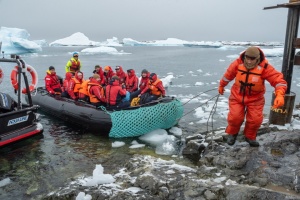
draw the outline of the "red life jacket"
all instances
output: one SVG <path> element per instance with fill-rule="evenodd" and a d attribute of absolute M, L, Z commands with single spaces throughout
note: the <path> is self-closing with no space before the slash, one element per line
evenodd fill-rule
<path fill-rule="evenodd" d="M 78 59 L 77 61 L 72 59 L 71 58 L 70 63 L 71 61 L 70 72 L 74 72 L 79 71 L 80 67 L 80 62 Z"/>

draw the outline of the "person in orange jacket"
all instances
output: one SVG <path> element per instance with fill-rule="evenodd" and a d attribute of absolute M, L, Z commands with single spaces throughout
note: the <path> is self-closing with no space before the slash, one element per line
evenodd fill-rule
<path fill-rule="evenodd" d="M 244 131 L 245 140 L 249 143 L 250 146 L 255 147 L 259 146 L 259 144 L 256 140 L 257 132 L 263 120 L 263 109 L 265 102 L 264 93 L 265 95 L 265 80 L 267 80 L 275 90 L 276 99 L 275 97 L 273 108 L 277 108 L 284 105 L 284 97 L 287 87 L 287 83 L 284 79 L 282 73 L 277 71 L 266 59 L 263 52 L 260 48 L 252 46 L 246 49 L 246 51 L 242 52 L 238 58 L 231 63 L 220 81 L 219 89 L 219 94 L 223 95 L 225 90 L 224 88 L 231 80 L 236 79 L 231 88 L 231 93 L 229 99 L 229 111 L 227 119 L 229 125 L 225 128 L 228 135 L 226 144 L 231 145 L 235 144 L 236 138 L 239 132 L 245 116 L 246 114 L 246 121 Z"/>
<path fill-rule="evenodd" d="M 128 71 L 127 69 L 126 87 L 127 91 L 131 93 L 136 91 L 137 89 L 138 91 L 138 81 L 139 81 L 137 76 L 136 75 L 134 70 L 133 69 L 129 69 Z"/>
<path fill-rule="evenodd" d="M 69 87 L 68 89 L 68 93 L 73 100 L 78 100 L 79 96 L 79 90 L 81 87 L 82 82 L 84 81 L 83 77 L 83 73 L 79 71 L 78 70 L 75 74 L 75 75 L 70 81 Z"/>
<path fill-rule="evenodd" d="M 165 97 L 165 89 L 162 82 L 157 76 L 155 73 L 151 73 L 149 77 L 149 79 L 147 87 L 144 88 L 138 96 L 141 98 L 141 103 L 147 103 L 157 99 L 160 97 Z"/>
<path fill-rule="evenodd" d="M 66 72 L 64 81 L 63 82 L 63 92 L 61 96 L 63 97 L 70 98 L 70 96 L 68 92 L 68 91 L 70 87 L 70 82 L 72 78 L 73 74 L 70 72 Z"/>
<path fill-rule="evenodd" d="M 101 106 L 105 106 L 106 104 L 106 100 L 103 87 L 101 85 L 101 80 L 100 75 L 96 74 L 93 75 L 88 83 L 88 93 L 90 100 L 89 98 L 90 103 L 96 106 L 97 107 Z"/>
<path fill-rule="evenodd" d="M 57 94 L 61 94 L 62 92 L 60 81 L 57 75 L 56 76 L 55 68 L 52 66 L 50 66 L 48 70 L 46 72 L 45 81 L 45 85 L 46 89 L 49 93 L 51 95 Z"/>
<path fill-rule="evenodd" d="M 80 88 L 79 87 L 78 100 L 79 100 L 87 102 L 89 102 L 90 98 L 88 92 L 88 84 L 89 84 L 92 77 L 89 77 L 89 79 L 83 81 Z"/>

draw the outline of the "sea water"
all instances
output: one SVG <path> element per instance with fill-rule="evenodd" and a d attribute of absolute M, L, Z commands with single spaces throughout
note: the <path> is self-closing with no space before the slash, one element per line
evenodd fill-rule
<path fill-rule="evenodd" d="M 0 199 L 35 199 L 42 196 L 71 181 L 75 177 L 92 171 L 96 164 L 101 164 L 108 174 L 116 169 L 134 154 L 154 155 L 167 159 L 174 159 L 169 156 L 156 155 L 155 148 L 148 145 L 142 148 L 133 149 L 129 148 L 137 138 L 114 139 L 81 130 L 40 111 L 40 123 L 45 127 L 42 135 L 28 139 L 16 144 L 0 149 L 0 181 L 9 178 L 10 182 L 4 186 L 0 187 Z M 246 47 L 229 47 L 221 49 L 213 48 L 167 47 L 118 47 L 117 50 L 124 53 L 119 55 L 99 54 L 85 54 L 79 53 L 79 58 L 82 63 L 82 70 L 86 78 L 91 76 L 95 65 L 105 66 L 110 65 L 113 69 L 117 65 L 121 65 L 124 70 L 134 69 L 139 76 L 143 68 L 156 73 L 161 78 L 173 74 L 172 82 L 167 89 L 167 95 L 174 96 L 185 102 L 198 95 L 195 99 L 184 105 L 185 116 L 178 122 L 181 129 L 192 128 L 192 130 L 203 131 L 207 130 L 207 118 L 201 120 L 194 109 L 200 107 L 204 114 L 210 111 L 211 105 L 215 103 L 216 97 L 207 103 L 208 99 L 217 95 L 217 89 L 220 79 L 228 66 Z M 44 47 L 42 52 L 35 54 L 29 54 L 21 56 L 27 63 L 35 68 L 38 74 L 38 86 L 44 86 L 44 77 L 49 66 L 54 66 L 58 75 L 64 77 L 66 64 L 75 50 L 79 52 L 86 47 Z M 10 81 L 10 73 L 14 66 L 14 64 L 0 63 L 5 74 L 0 91 L 8 93 L 15 97 Z M 298 92 L 300 84 L 300 66 L 294 66 L 294 70 L 291 91 Z M 271 97 L 273 90 L 266 82 L 267 87 L 266 96 L 266 103 L 264 113 L 267 118 L 271 104 Z M 214 129 L 226 126 L 226 118 L 216 113 L 214 117 Z M 281 71 L 282 57 L 269 57 L 269 61 L 277 70 Z M 126 144 L 118 148 L 112 148 L 112 143 L 116 141 L 124 142 Z M 223 98 L 228 98 L 230 92 L 226 92 Z M 188 161 L 179 158 L 179 162 L 188 163 Z M 299 104 L 299 96 L 296 96 L 296 103 Z M 193 132 L 183 132 L 184 136 Z"/>

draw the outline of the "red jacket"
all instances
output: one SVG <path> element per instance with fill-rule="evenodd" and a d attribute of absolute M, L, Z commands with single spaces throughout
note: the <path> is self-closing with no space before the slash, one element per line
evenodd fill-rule
<path fill-rule="evenodd" d="M 142 91 L 146 88 L 149 80 L 149 77 L 150 73 L 147 73 L 146 77 L 142 77 L 139 85 L 139 89 Z"/>
<path fill-rule="evenodd" d="M 61 88 L 61 87 L 58 77 L 57 77 L 55 72 L 53 73 L 52 73 L 48 70 L 47 70 L 45 78 L 45 86 L 47 90 L 50 94 L 55 94 L 55 93 L 54 89 Z"/>
<path fill-rule="evenodd" d="M 69 84 L 68 93 L 72 99 L 76 99 L 78 98 L 78 94 L 79 92 L 77 90 L 78 87 L 79 89 L 83 81 L 83 78 L 81 79 L 78 78 L 78 72 L 79 72 L 78 70 L 75 74 L 75 77 L 70 80 Z M 83 74 L 84 73 L 80 72 L 81 73 Z"/>
<path fill-rule="evenodd" d="M 120 85 L 127 83 L 126 82 L 127 74 L 124 72 L 122 67 L 120 66 L 119 65 L 119 69 L 120 70 L 116 71 L 116 75 L 119 77 L 119 81 Z"/>
<path fill-rule="evenodd" d="M 128 72 L 129 72 L 126 79 L 126 87 L 127 91 L 132 92 L 136 91 L 138 88 L 138 78 L 135 74 L 135 71 L 132 69 L 128 70 Z"/>
<path fill-rule="evenodd" d="M 96 103 L 101 101 L 102 102 L 106 103 L 106 100 L 102 86 L 100 86 L 100 84 L 96 79 L 92 78 L 91 78 L 89 83 L 88 84 L 88 88 L 89 88 L 88 90 L 90 98 L 90 102 L 92 103 Z"/>
<path fill-rule="evenodd" d="M 114 77 L 115 74 L 109 65 L 109 69 L 108 73 L 105 73 L 104 71 L 103 79 L 100 80 L 102 80 L 101 84 L 104 85 L 109 85 L 110 81 L 113 75 Z"/>
<path fill-rule="evenodd" d="M 71 72 L 67 72 L 65 75 L 65 78 L 63 82 L 63 91 L 64 91 L 68 92 L 70 81 L 72 77 L 72 73 Z"/>
<path fill-rule="evenodd" d="M 122 89 L 122 88 L 119 84 L 119 80 L 115 80 L 113 83 L 107 86 L 106 87 L 106 100 L 108 104 L 114 106 L 114 105 L 118 105 L 121 101 L 124 96 L 126 96 L 126 89 Z"/>
<path fill-rule="evenodd" d="M 104 74 L 102 67 L 100 67 L 98 72 L 95 70 L 94 69 L 93 74 L 98 74 L 99 75 L 101 80 L 103 80 Z"/>

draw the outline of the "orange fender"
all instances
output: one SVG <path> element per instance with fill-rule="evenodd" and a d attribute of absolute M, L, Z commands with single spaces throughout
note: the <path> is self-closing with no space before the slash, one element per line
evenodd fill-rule
<path fill-rule="evenodd" d="M 30 74 L 32 79 L 31 83 L 29 87 L 30 92 L 32 92 L 36 87 L 38 78 L 37 73 L 34 68 L 28 65 L 27 66 L 27 70 Z M 11 80 L 12 86 L 13 86 L 15 90 L 18 90 L 19 86 L 18 79 L 17 81 L 18 73 L 18 66 L 15 66 L 15 67 L 11 73 Z M 23 88 L 22 91 L 23 94 L 26 94 L 27 92 L 26 88 Z"/>
<path fill-rule="evenodd" d="M 4 75 L 4 74 L 1 68 L 0 69 L 0 83 L 1 85 Z"/>

